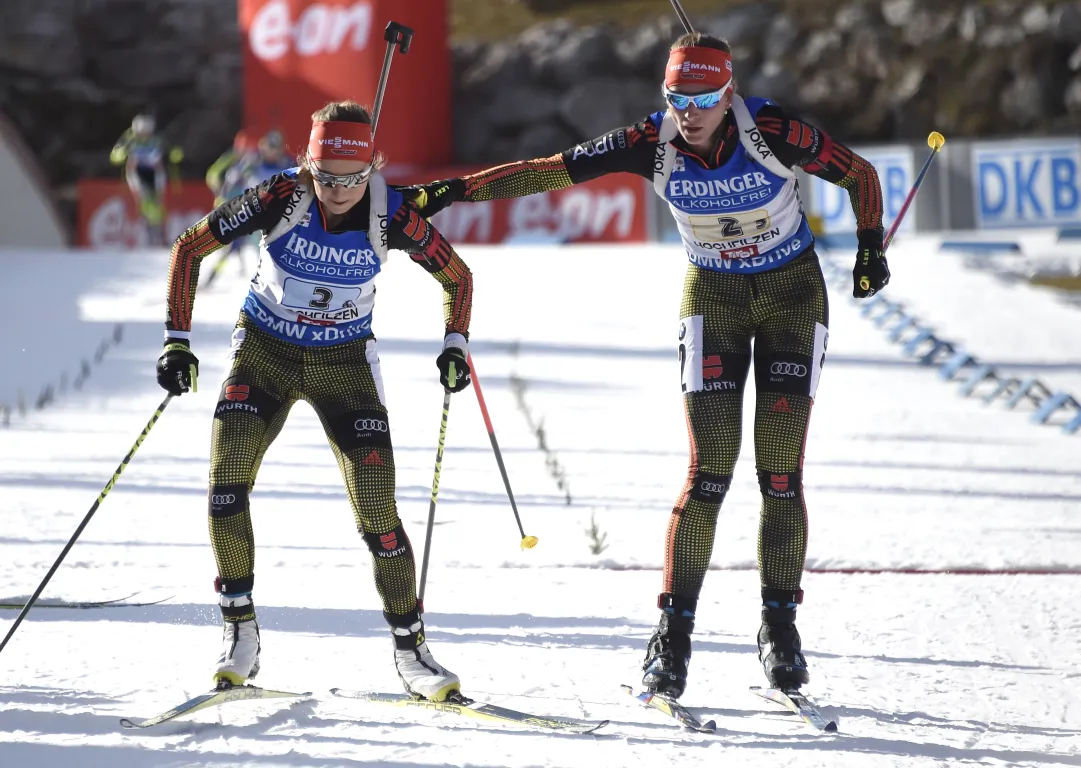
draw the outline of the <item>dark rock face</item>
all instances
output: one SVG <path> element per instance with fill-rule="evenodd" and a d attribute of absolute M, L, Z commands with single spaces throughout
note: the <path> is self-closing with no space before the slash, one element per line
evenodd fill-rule
<path fill-rule="evenodd" d="M 222 0 L 5 0 L 0 3 L 0 109 L 13 123 L 38 158 L 48 179 L 60 189 L 82 176 L 120 176 L 108 162 L 109 149 L 139 111 L 148 107 L 156 116 L 159 131 L 170 144 L 184 147 L 184 175 L 198 177 L 230 144 L 242 121 L 242 67 L 236 3 Z"/>
<path fill-rule="evenodd" d="M 870 0 L 814 4 L 759 0 L 695 20 L 699 29 L 731 40 L 738 86 L 743 94 L 769 97 L 848 142 L 881 142 L 925 136 L 932 128 L 954 137 L 1077 132 L 1081 127 L 1081 0 L 1037 0 L 1025 4 L 1001 0 Z M 140 109 L 150 106 L 167 141 L 185 148 L 184 175 L 197 178 L 230 143 L 243 118 L 241 49 L 235 0 L 3 0 L 0 4 L 0 110 L 9 117 L 38 158 L 48 179 L 61 192 L 78 177 L 119 175 L 108 163 L 108 150 Z M 489 163 L 550 154 L 664 108 L 660 90 L 667 49 L 683 29 L 671 13 L 627 29 L 604 26 L 577 28 L 564 20 L 537 25 L 513 39 L 487 44 L 472 41 L 453 45 L 456 162 Z"/>
<path fill-rule="evenodd" d="M 742 94 L 768 97 L 848 142 L 884 142 L 922 138 L 933 129 L 955 137 L 1077 132 L 1081 127 L 1081 1 L 1016 3 L 1003 0 L 860 0 L 822 5 L 763 0 L 695 20 L 700 30 L 727 38 L 732 45 L 737 81 Z M 671 13 L 624 31 L 601 26 L 576 30 L 564 22 L 537 25 L 510 42 L 456 45 L 456 59 L 473 63 L 455 73 L 459 93 L 468 93 L 482 71 L 485 84 L 512 84 L 517 111 L 507 109 L 510 99 L 490 92 L 483 98 L 484 107 L 456 116 L 459 161 L 496 163 L 548 153 L 548 143 L 537 143 L 537 136 L 580 142 L 664 108 L 660 88 L 668 47 L 683 30 Z M 489 115 L 499 104 L 499 117 Z"/>

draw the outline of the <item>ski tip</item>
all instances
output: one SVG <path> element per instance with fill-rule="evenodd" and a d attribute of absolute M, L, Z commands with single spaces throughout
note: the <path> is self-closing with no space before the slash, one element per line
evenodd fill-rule
<path fill-rule="evenodd" d="M 715 732 L 717 727 L 715 720 L 710 720 L 704 723 L 702 727 L 706 730 L 711 732 Z"/>
<path fill-rule="evenodd" d="M 829 721 L 825 726 L 823 730 L 827 732 L 834 733 L 838 732 L 838 725 L 836 721 Z"/>
<path fill-rule="evenodd" d="M 592 734 L 606 727 L 610 724 L 610 720 L 603 720 L 596 723 L 593 727 L 583 733 Z"/>
<path fill-rule="evenodd" d="M 136 727 L 135 723 L 129 719 L 125 718 L 121 718 L 119 722 L 122 727 L 126 729 L 132 729 Z"/>

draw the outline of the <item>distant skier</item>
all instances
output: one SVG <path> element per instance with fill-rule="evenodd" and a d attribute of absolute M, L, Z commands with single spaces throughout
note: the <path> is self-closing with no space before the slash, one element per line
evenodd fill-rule
<path fill-rule="evenodd" d="M 446 240 L 377 172 L 384 160 L 374 149 L 369 111 L 352 101 L 330 103 L 314 114 L 309 144 L 299 167 L 282 172 L 221 205 L 175 241 L 169 272 L 165 347 L 157 363 L 158 384 L 175 395 L 195 389 L 198 361 L 189 348 L 194 300 L 201 259 L 236 239 L 262 232 L 260 261 L 232 337 L 231 364 L 215 409 L 211 439 L 209 529 L 219 575 L 217 586 L 224 627 L 224 649 L 213 674 L 220 688 L 242 684 L 259 671 L 260 636 L 252 596 L 254 584 L 254 541 L 248 499 L 264 454 L 283 427 L 292 404 L 302 399 L 317 412 L 341 469 L 358 529 L 370 551 L 376 586 L 393 639 L 395 665 L 407 691 L 438 701 L 460 688 L 459 678 L 436 662 L 428 648 L 417 603 L 413 549 L 395 507 L 395 466 L 376 342 L 371 326 L 376 279 L 391 248 L 403 250 L 443 286 L 444 338 L 436 361 L 442 386 L 455 393 L 471 384 L 466 354 L 472 299 L 472 274 Z M 296 525 L 306 524 L 300 512 Z"/>
<path fill-rule="evenodd" d="M 883 246 L 881 187 L 874 166 L 828 135 L 764 98 L 741 98 L 736 91 L 729 43 L 716 37 L 690 32 L 672 44 L 662 89 L 668 109 L 550 157 L 507 164 L 464 177 L 415 187 L 415 196 L 426 217 L 455 202 L 511 198 L 560 189 L 610 173 L 631 172 L 649 180 L 669 205 L 689 260 L 680 311 L 679 358 L 690 444 L 689 471 L 668 523 L 660 623 L 648 645 L 643 683 L 651 691 L 678 698 L 685 690 L 698 597 L 711 556 L 719 508 L 729 488 L 740 448 L 743 392 L 754 353 L 756 396 L 754 445 L 762 501 L 758 548 L 762 604 L 758 653 L 770 686 L 795 690 L 810 679 L 795 622 L 807 542 L 802 470 L 810 414 L 826 350 L 828 317 L 826 288 L 792 168 L 797 167 L 848 190 L 859 229 L 853 296 L 871 297 L 890 281 Z M 655 306 L 647 274 L 642 276 L 646 312 Z"/>
<path fill-rule="evenodd" d="M 284 138 L 279 130 L 270 130 L 262 137 L 254 150 L 247 146 L 247 136 L 245 132 L 238 132 L 232 149 L 219 158 L 207 173 L 207 184 L 213 189 L 217 187 L 216 194 L 228 198 L 234 197 L 294 165 L 293 160 L 285 154 Z M 210 286 L 223 271 L 227 263 L 234 254 L 241 271 L 246 267 L 240 250 L 245 246 L 258 247 L 258 233 L 234 241 L 220 256 L 205 280 L 205 286 Z"/>
<path fill-rule="evenodd" d="M 112 165 L 125 165 L 125 178 L 136 202 L 141 217 L 146 227 L 148 242 L 152 245 L 163 245 L 165 241 L 164 224 L 165 209 L 164 196 L 167 172 L 165 165 L 166 155 L 164 141 L 155 134 L 155 119 L 149 112 L 142 112 L 133 119 L 131 127 L 118 139 L 110 154 Z M 183 159 L 183 149 L 174 146 L 168 152 L 168 162 L 175 168 Z"/>

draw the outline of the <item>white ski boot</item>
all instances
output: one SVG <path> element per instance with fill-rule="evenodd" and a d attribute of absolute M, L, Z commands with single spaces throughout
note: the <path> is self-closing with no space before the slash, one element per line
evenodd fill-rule
<path fill-rule="evenodd" d="M 413 622 L 406 626 L 391 625 L 395 647 L 394 657 L 397 671 L 407 692 L 432 701 L 444 701 L 452 694 L 460 690 L 460 681 L 457 675 L 438 664 L 428 648 L 424 635 L 423 623 L 416 614 L 412 615 Z"/>
<path fill-rule="evenodd" d="M 215 667 L 214 676 L 216 687 L 221 688 L 244 685 L 247 680 L 256 677 L 260 667 L 260 642 L 259 629 L 250 597 L 231 597 L 221 596 L 223 614 L 250 613 L 251 618 L 240 621 L 227 619 L 223 620 L 223 649 L 222 654 Z"/>

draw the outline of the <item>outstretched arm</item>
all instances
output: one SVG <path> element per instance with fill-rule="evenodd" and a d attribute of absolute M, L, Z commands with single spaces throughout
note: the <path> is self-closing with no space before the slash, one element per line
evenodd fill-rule
<path fill-rule="evenodd" d="M 638 123 L 609 132 L 595 139 L 575 145 L 559 154 L 501 165 L 459 178 L 440 181 L 412 188 L 418 208 L 424 216 L 430 216 L 456 202 L 472 202 L 519 197 L 561 189 L 611 173 L 627 172 L 652 179 L 653 157 L 658 131 L 649 118 Z"/>

